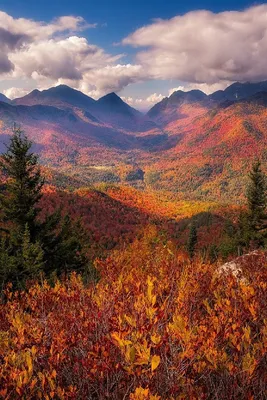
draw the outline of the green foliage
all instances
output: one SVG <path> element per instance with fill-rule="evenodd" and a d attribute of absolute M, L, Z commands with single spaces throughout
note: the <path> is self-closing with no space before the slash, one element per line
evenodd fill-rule
<path fill-rule="evenodd" d="M 42 196 L 41 190 L 43 186 L 44 181 L 40 173 L 40 169 L 38 165 L 38 159 L 36 155 L 30 152 L 32 143 L 23 135 L 20 129 L 14 127 L 14 134 L 11 139 L 10 144 L 7 148 L 6 153 L 2 155 L 0 166 L 8 178 L 7 189 L 0 198 L 2 211 L 4 215 L 4 219 L 13 222 L 19 234 L 23 232 L 27 223 L 30 234 L 33 234 L 35 221 L 40 209 L 35 206 Z"/>
<path fill-rule="evenodd" d="M 47 276 L 64 274 L 74 270 L 81 272 L 87 271 L 89 277 L 89 266 L 86 255 L 81 242 L 82 236 L 82 228 L 80 224 L 74 225 L 68 215 L 62 218 L 60 209 L 52 214 L 45 216 L 42 221 L 38 217 L 40 213 L 39 201 L 42 196 L 42 189 L 44 181 L 40 173 L 37 156 L 30 152 L 31 142 L 23 135 L 19 129 L 15 129 L 13 136 L 5 154 L 2 155 L 1 166 L 7 177 L 7 181 L 4 192 L 1 196 L 2 232 L 0 251 L 0 286 L 11 280 L 16 287 L 23 287 L 27 280 L 38 277 L 43 271 Z"/>
<path fill-rule="evenodd" d="M 19 264 L 22 268 L 25 275 L 30 279 L 35 278 L 38 276 L 44 267 L 44 252 L 39 242 L 32 243 L 28 226 L 26 224 L 23 236 L 21 251 L 21 255 L 20 253 L 21 260 L 19 260 Z"/>
<path fill-rule="evenodd" d="M 264 238 L 266 238 L 267 220 L 267 215 L 266 211 L 267 203 L 267 194 L 266 177 L 262 171 L 261 164 L 258 159 L 253 165 L 251 171 L 249 175 L 250 181 L 247 192 L 248 212 L 249 227 L 251 238 L 258 246 L 262 246 L 264 243 Z"/>

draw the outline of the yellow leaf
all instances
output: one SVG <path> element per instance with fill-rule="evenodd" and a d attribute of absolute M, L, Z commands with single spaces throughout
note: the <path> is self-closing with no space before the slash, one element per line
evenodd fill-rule
<path fill-rule="evenodd" d="M 134 319 L 135 318 L 133 318 L 129 316 L 125 315 L 125 319 L 129 324 L 130 325 L 133 327 L 136 327 L 136 323 Z"/>
<path fill-rule="evenodd" d="M 160 356 L 154 355 L 151 360 L 151 370 L 152 372 L 159 366 L 160 362 Z"/>
<path fill-rule="evenodd" d="M 132 346 L 127 346 L 126 355 L 126 360 L 129 362 L 133 363 L 135 359 L 135 348 Z"/>
<path fill-rule="evenodd" d="M 161 336 L 156 334 L 152 335 L 151 336 L 151 340 L 155 345 L 159 344 L 161 340 Z"/>

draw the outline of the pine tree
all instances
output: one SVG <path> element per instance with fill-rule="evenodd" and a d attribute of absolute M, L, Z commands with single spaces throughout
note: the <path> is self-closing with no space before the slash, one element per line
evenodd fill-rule
<path fill-rule="evenodd" d="M 2 291 L 7 283 L 11 281 L 13 281 L 17 274 L 17 272 L 16 258 L 13 254 L 13 248 L 11 244 L 10 246 L 9 240 L 6 236 L 2 236 L 1 238 L 0 245 L 0 291 Z"/>
<path fill-rule="evenodd" d="M 40 273 L 43 269 L 44 265 L 44 252 L 39 242 L 32 243 L 29 229 L 26 223 L 25 230 L 23 236 L 21 251 L 21 260 L 19 260 L 19 263 L 22 268 L 23 273 L 26 277 L 30 279 L 37 278 Z"/>
<path fill-rule="evenodd" d="M 14 128 L 14 134 L 7 149 L 6 153 L 2 154 L 0 165 L 4 173 L 8 178 L 5 192 L 0 196 L 0 202 L 5 221 L 11 221 L 19 235 L 23 233 L 27 224 L 31 236 L 35 234 L 36 222 L 36 218 L 40 210 L 36 205 L 42 196 L 41 190 L 44 183 L 38 164 L 38 157 L 30 151 L 32 144 L 22 133 L 19 128 Z"/>
<path fill-rule="evenodd" d="M 264 238 L 266 238 L 267 220 L 267 214 L 266 210 L 267 204 L 267 194 L 266 177 L 262 171 L 261 164 L 258 159 L 257 161 L 253 163 L 251 171 L 249 175 L 250 181 L 247 191 L 248 217 L 248 235 L 254 247 L 261 247 L 264 243 Z"/>
<path fill-rule="evenodd" d="M 194 221 L 193 221 L 190 227 L 189 235 L 188 240 L 188 245 L 187 243 L 188 252 L 191 260 L 193 258 L 195 254 L 195 250 L 198 238 L 197 237 L 197 231 L 196 226 Z"/>
<path fill-rule="evenodd" d="M 60 209 L 46 216 L 42 222 L 38 217 L 41 210 L 37 204 L 42 196 L 42 189 L 44 181 L 41 175 L 37 156 L 31 152 L 32 143 L 27 138 L 19 129 L 15 129 L 9 145 L 0 162 L 0 166 L 7 177 L 7 181 L 3 188 L 0 200 L 2 223 L 0 230 L 2 234 L 2 240 L 0 248 L 0 286 L 11 280 L 17 287 L 23 286 L 25 281 L 38 276 L 40 272 L 44 271 L 46 275 L 58 275 L 75 270 L 81 272 L 88 271 L 88 261 L 83 251 L 80 239 L 81 226 L 76 228 L 68 216 L 62 218 Z"/>

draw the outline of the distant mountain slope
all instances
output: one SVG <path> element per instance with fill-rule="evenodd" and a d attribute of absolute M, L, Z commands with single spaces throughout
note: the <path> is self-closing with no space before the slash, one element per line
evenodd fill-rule
<path fill-rule="evenodd" d="M 267 115 L 267 93 L 259 93 L 246 99 L 231 103 L 227 106 L 214 108 L 193 119 L 178 119 L 166 125 L 169 134 L 177 138 L 177 144 L 166 152 L 157 160 L 150 164 L 147 168 L 150 174 L 157 173 L 157 183 L 153 186 L 171 190 L 177 190 L 187 196 L 199 198 L 219 199 L 225 201 L 233 198 L 237 201 L 244 196 L 247 182 L 247 174 L 255 157 L 259 157 L 263 163 L 263 168 L 267 169 L 267 131 L 266 127 Z"/>
<path fill-rule="evenodd" d="M 267 169 L 267 90 L 264 82 L 257 84 L 236 84 L 211 96 L 197 90 L 187 92 L 177 91 L 154 106 L 146 116 L 128 105 L 114 93 L 107 95 L 96 101 L 81 93 L 65 86 L 54 88 L 41 92 L 35 91 L 21 99 L 15 100 L 12 104 L 0 103 L 1 142 L 6 141 L 14 122 L 20 125 L 35 143 L 43 164 L 56 168 L 61 175 L 69 176 L 85 185 L 98 181 L 117 182 L 118 178 L 117 169 L 123 170 L 133 166 L 144 171 L 144 183 L 156 189 L 164 189 L 178 192 L 180 196 L 200 198 L 219 199 L 225 201 L 235 198 L 240 199 L 245 192 L 246 175 L 254 158 L 259 156 L 263 161 L 263 167 Z M 16 105 L 16 103 L 28 103 L 31 105 Z M 236 98 L 237 91 L 240 98 Z"/>
<path fill-rule="evenodd" d="M 267 92 L 267 81 L 262 81 L 264 82 L 252 83 L 241 83 L 237 82 L 233 84 L 228 87 L 223 91 L 218 91 L 214 93 L 210 96 L 212 99 L 221 100 L 238 100 L 247 98 L 259 92 Z"/>
<path fill-rule="evenodd" d="M 199 90 L 194 90 L 187 92 L 179 91 L 174 92 L 170 97 L 164 99 L 149 110 L 147 116 L 159 124 L 163 126 L 174 120 L 186 118 L 189 116 L 185 111 L 185 105 L 192 106 L 196 109 L 203 110 L 199 113 L 204 113 L 213 106 L 216 105 L 206 94 Z M 194 118 L 196 113 L 193 113 Z"/>
<path fill-rule="evenodd" d="M 35 90 L 23 97 L 13 100 L 12 104 L 17 105 L 26 105 L 30 106 L 35 105 L 46 105 L 68 110 L 70 109 L 80 117 L 88 119 L 91 121 L 107 124 L 111 127 L 122 128 L 131 131 L 146 131 L 155 129 L 156 127 L 155 123 L 151 121 L 140 112 L 131 107 L 127 104 L 118 96 L 114 93 L 111 93 L 101 98 L 97 101 L 86 95 L 81 92 L 64 85 L 60 85 L 43 91 Z"/>
<path fill-rule="evenodd" d="M 165 98 L 160 102 L 156 104 L 148 111 L 147 116 L 154 121 L 164 127 L 169 123 L 178 119 L 190 117 L 191 114 L 184 114 L 185 105 L 190 105 L 199 110 L 198 114 L 201 114 L 200 109 L 204 113 L 208 110 L 220 106 L 224 107 L 235 102 L 250 98 L 258 93 L 262 93 L 267 92 L 267 81 L 263 82 L 255 83 L 235 83 L 231 85 L 224 90 L 217 91 L 210 95 L 207 95 L 199 90 L 193 90 L 186 92 L 180 90 L 175 92 L 170 96 Z M 196 111 L 192 114 L 196 115 Z"/>
<path fill-rule="evenodd" d="M 77 90 L 71 88 L 65 85 L 60 85 L 46 90 L 40 91 L 36 89 L 24 97 L 15 99 L 12 103 L 16 105 L 35 105 L 39 104 L 44 105 L 51 105 L 64 108 L 69 107 L 76 107 L 89 110 L 96 101 L 88 96 Z"/>
<path fill-rule="evenodd" d="M 0 93 L 0 102 L 11 103 L 11 100 L 6 97 L 5 95 Z"/>
<path fill-rule="evenodd" d="M 162 133 L 154 134 L 145 134 L 139 137 L 133 133 L 129 134 L 115 127 L 104 125 L 86 118 L 84 113 L 80 115 L 71 109 L 63 109 L 52 106 L 42 105 L 24 106 L 26 105 L 10 105 L 6 103 L 0 103 L 0 112 L 1 140 L 2 144 L 7 139 L 6 135 L 10 134 L 14 123 L 21 127 L 30 138 L 35 142 L 41 157 L 41 161 L 56 167 L 61 167 L 79 165 L 90 165 L 114 162 L 122 158 L 121 152 L 124 151 L 126 157 L 126 153 L 130 151 L 150 150 L 151 151 L 162 148 L 170 147 L 168 136 Z"/>
<path fill-rule="evenodd" d="M 157 128 L 155 123 L 150 120 L 140 112 L 130 106 L 121 99 L 118 95 L 113 92 L 104 96 L 97 101 L 96 106 L 94 112 L 97 117 L 103 121 L 110 124 L 114 126 L 120 127 L 130 131 L 140 132 L 144 131 L 153 130 Z"/>

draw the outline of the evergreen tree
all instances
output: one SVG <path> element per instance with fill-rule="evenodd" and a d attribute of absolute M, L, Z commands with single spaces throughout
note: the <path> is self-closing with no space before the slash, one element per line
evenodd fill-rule
<path fill-rule="evenodd" d="M 87 258 L 84 253 L 80 239 L 81 227 L 73 224 L 68 216 L 62 218 L 60 209 L 49 215 L 42 221 L 38 218 L 40 211 L 38 203 L 42 196 L 42 189 L 44 181 L 41 175 L 37 156 L 31 152 L 31 142 L 22 133 L 19 129 L 15 129 L 9 145 L 0 162 L 3 171 L 6 175 L 7 181 L 3 188 L 0 200 L 2 223 L 0 230 L 2 234 L 0 249 L 0 287 L 8 281 L 12 281 L 16 287 L 21 287 L 27 279 L 31 279 L 38 276 L 43 270 L 46 275 L 58 275 L 75 270 L 81 272 L 90 270 Z"/>
<path fill-rule="evenodd" d="M 44 181 L 40 173 L 40 169 L 38 165 L 38 157 L 30 151 L 32 144 L 22 133 L 19 128 L 14 128 L 14 134 L 7 149 L 6 153 L 2 154 L 0 165 L 4 173 L 8 178 L 7 186 L 5 192 L 1 195 L 0 200 L 4 220 L 11 221 L 18 233 L 22 235 L 27 224 L 31 236 L 36 234 L 35 230 L 36 226 L 36 218 L 40 210 L 36 205 L 42 196 L 41 190 L 43 186 Z"/>
<path fill-rule="evenodd" d="M 32 243 L 29 230 L 27 223 L 25 229 L 23 236 L 21 251 L 18 258 L 19 261 L 19 266 L 21 266 L 23 273 L 28 278 L 32 279 L 37 277 L 43 269 L 44 265 L 44 252 L 39 242 Z"/>
<path fill-rule="evenodd" d="M 197 231 L 195 222 L 193 221 L 190 227 L 190 229 L 189 234 L 187 247 L 190 258 L 190 259 L 194 259 L 193 258 L 195 254 L 195 250 L 198 238 L 197 237 Z"/>
<path fill-rule="evenodd" d="M 254 247 L 258 247 L 264 245 L 264 239 L 266 238 L 267 222 L 267 215 L 266 211 L 267 201 L 267 194 L 266 177 L 262 171 L 261 164 L 259 160 L 253 163 L 252 169 L 249 175 L 250 181 L 247 192 L 248 214 L 248 235 Z"/>
<path fill-rule="evenodd" d="M 13 253 L 13 248 L 10 244 L 8 239 L 5 235 L 1 237 L 0 248 L 0 290 L 1 292 L 4 288 L 4 287 L 8 282 L 13 281 L 16 276 L 16 270 L 17 266 L 16 263 L 16 259 L 12 253 Z"/>

